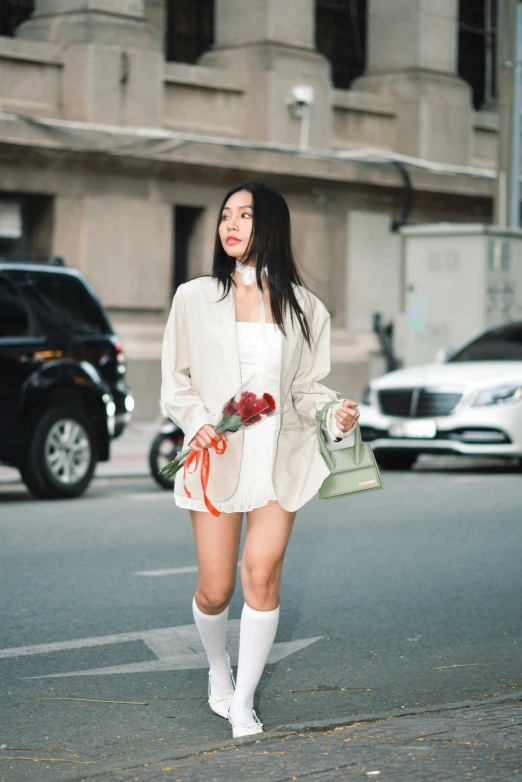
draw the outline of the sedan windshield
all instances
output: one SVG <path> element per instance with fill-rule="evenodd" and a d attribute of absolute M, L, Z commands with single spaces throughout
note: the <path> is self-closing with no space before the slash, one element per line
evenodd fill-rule
<path fill-rule="evenodd" d="M 518 322 L 498 327 L 482 335 L 452 356 L 447 363 L 470 361 L 522 361 L 522 323 Z"/>

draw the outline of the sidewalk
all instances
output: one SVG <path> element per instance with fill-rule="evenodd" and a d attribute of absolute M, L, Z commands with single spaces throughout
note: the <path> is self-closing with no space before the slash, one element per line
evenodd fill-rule
<path fill-rule="evenodd" d="M 155 421 L 147 422 L 130 422 L 122 436 L 111 442 L 111 459 L 107 462 L 99 462 L 96 468 L 95 478 L 141 477 L 150 475 L 148 463 L 148 454 L 151 442 L 163 423 L 163 419 L 160 415 Z M 18 470 L 7 467 L 0 466 L 0 484 L 7 484 L 20 483 L 20 476 Z"/>
<path fill-rule="evenodd" d="M 292 726 L 278 732 L 229 742 L 185 757 L 180 753 L 134 767 L 110 772 L 89 772 L 80 779 L 104 782 L 246 782 L 260 781 L 281 782 L 305 779 L 309 782 L 351 782 L 364 779 L 382 782 L 463 782 L 515 782 L 522 778 L 522 692 L 507 698 L 437 707 L 421 714 L 385 715 L 343 726 L 317 725 L 314 729 Z"/>
<path fill-rule="evenodd" d="M 153 439 L 160 430 L 164 420 L 160 415 L 155 421 L 147 422 L 130 422 L 122 436 L 111 442 L 111 459 L 107 462 L 98 463 L 95 473 L 96 478 L 135 477 L 151 476 L 148 461 L 149 450 Z"/>

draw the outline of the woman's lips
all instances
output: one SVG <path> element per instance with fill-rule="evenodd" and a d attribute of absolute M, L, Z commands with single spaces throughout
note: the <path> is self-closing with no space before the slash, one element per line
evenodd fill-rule
<path fill-rule="evenodd" d="M 227 237 L 226 242 L 226 244 L 235 244 L 240 243 L 241 240 L 235 237 Z"/>

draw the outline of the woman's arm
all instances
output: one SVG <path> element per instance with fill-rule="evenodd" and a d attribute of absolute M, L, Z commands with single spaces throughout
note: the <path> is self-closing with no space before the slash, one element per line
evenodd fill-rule
<path fill-rule="evenodd" d="M 323 407 L 327 402 L 339 400 L 337 404 L 332 406 L 328 411 L 325 429 L 331 439 L 345 438 L 353 432 L 354 427 L 345 432 L 340 429 L 336 422 L 335 413 L 341 406 L 343 401 L 338 393 L 319 382 L 329 374 L 331 366 L 331 339 L 330 316 L 325 307 L 317 301 L 313 311 L 311 326 L 312 338 L 312 349 L 305 341 L 299 369 L 293 381 L 291 390 L 294 405 L 298 413 L 305 418 L 315 422 L 315 413 Z"/>
<path fill-rule="evenodd" d="M 183 431 L 185 435 L 185 442 L 190 443 L 201 427 L 207 424 L 212 424 L 212 415 L 208 412 L 194 387 L 192 386 L 189 372 L 190 364 L 189 345 L 185 310 L 182 291 L 182 286 L 179 286 L 174 297 L 170 314 L 165 331 L 162 352 L 162 373 L 161 400 L 169 416 Z"/>
<path fill-rule="evenodd" d="M 304 341 L 300 364 L 292 384 L 291 391 L 294 405 L 299 415 L 311 422 L 316 423 L 315 413 L 323 407 L 327 402 L 338 400 L 341 395 L 319 382 L 329 374 L 331 365 L 330 360 L 330 315 L 324 306 L 317 299 L 310 315 L 311 339 L 311 347 Z"/>

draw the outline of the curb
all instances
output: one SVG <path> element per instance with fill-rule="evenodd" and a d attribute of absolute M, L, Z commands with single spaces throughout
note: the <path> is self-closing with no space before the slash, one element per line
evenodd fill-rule
<path fill-rule="evenodd" d="M 296 723 L 280 726 L 277 731 L 288 732 L 316 732 L 368 722 L 369 723 L 407 716 L 417 716 L 434 713 L 438 713 L 476 707 L 491 703 L 500 704 L 522 700 L 522 689 L 507 695 L 502 695 L 471 701 L 464 701 L 427 707 L 420 709 L 392 711 L 379 714 L 362 715 L 358 718 L 349 720 L 343 719 L 314 721 L 302 724 Z"/>
<path fill-rule="evenodd" d="M 103 777 L 112 773 L 136 770 L 148 765 L 185 760 L 235 747 L 239 748 L 245 746 L 269 741 L 275 738 L 324 731 L 344 727 L 382 721 L 409 716 L 419 716 L 436 713 L 435 714 L 467 708 L 482 707 L 488 703 L 501 704 L 522 701 L 522 689 L 509 695 L 494 696 L 478 700 L 460 702 L 398 712 L 392 711 L 377 714 L 361 715 L 357 718 L 342 717 L 334 720 L 324 720 L 290 724 L 279 726 L 274 730 L 241 739 L 230 739 L 215 743 L 202 746 L 196 750 L 153 755 L 148 756 L 143 762 L 113 763 L 107 767 L 91 774 L 80 774 L 65 778 L 65 782 L 88 782 L 88 780 L 103 779 Z"/>
<path fill-rule="evenodd" d="M 94 474 L 92 482 L 101 480 L 114 479 L 149 478 L 153 480 L 151 473 L 145 469 L 139 471 L 133 472 L 123 470 L 120 472 L 113 472 L 106 474 Z M 7 479 L 9 478 L 0 478 L 0 487 L 5 486 L 24 486 L 23 481 L 19 478 Z"/>

